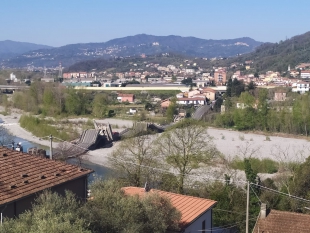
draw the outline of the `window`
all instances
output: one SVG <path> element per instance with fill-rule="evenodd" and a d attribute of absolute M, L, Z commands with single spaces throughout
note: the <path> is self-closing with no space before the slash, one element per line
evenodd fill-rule
<path fill-rule="evenodd" d="M 206 230 L 206 226 L 205 219 L 202 223 L 202 231 L 200 232 L 205 233 L 206 233 L 205 228 Z"/>

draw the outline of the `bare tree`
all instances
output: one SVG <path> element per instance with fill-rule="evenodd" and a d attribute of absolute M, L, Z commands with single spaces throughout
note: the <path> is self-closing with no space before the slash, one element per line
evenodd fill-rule
<path fill-rule="evenodd" d="M 270 155 L 271 154 L 278 161 L 279 165 L 279 170 L 280 174 L 277 177 L 277 182 L 281 184 L 283 186 L 285 186 L 290 195 L 291 191 L 289 187 L 289 179 L 290 177 L 293 183 L 295 180 L 296 169 L 300 166 L 297 165 L 299 165 L 305 161 L 309 154 L 309 150 L 310 148 L 306 146 L 305 145 L 300 148 L 295 148 L 290 145 L 284 146 L 274 145 L 271 149 Z"/>
<path fill-rule="evenodd" d="M 154 155 L 153 142 L 155 135 L 141 135 L 143 136 L 129 138 L 122 141 L 116 150 L 111 153 L 109 157 L 109 161 L 112 167 L 124 174 L 126 178 L 131 184 L 139 187 L 147 180 L 152 180 L 156 174 L 157 174 L 153 168 L 157 167 L 159 163 L 158 159 Z"/>
<path fill-rule="evenodd" d="M 164 159 L 170 166 L 170 168 L 178 173 L 178 189 L 179 193 L 184 193 L 184 182 L 193 169 L 198 169 L 201 165 L 209 162 L 218 152 L 213 143 L 212 138 L 208 135 L 206 126 L 195 121 L 189 120 L 184 120 L 174 128 L 164 133 L 158 138 L 157 143 L 157 153 L 164 158 Z"/>
<path fill-rule="evenodd" d="M 66 161 L 70 158 L 74 158 L 76 159 L 79 166 L 81 166 L 82 162 L 82 156 L 85 160 L 85 154 L 87 151 L 87 149 L 85 148 L 80 147 L 69 142 L 64 142 L 66 141 L 58 143 L 58 146 L 53 154 L 53 158 L 57 160 Z"/>

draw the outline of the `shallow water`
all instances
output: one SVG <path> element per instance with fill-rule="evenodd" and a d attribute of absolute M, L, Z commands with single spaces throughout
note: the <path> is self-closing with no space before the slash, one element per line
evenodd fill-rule
<path fill-rule="evenodd" d="M 89 181 L 90 183 L 99 178 L 104 178 L 108 177 L 108 175 L 112 173 L 112 170 L 108 168 L 101 165 L 96 164 L 92 163 L 91 162 L 86 160 L 82 160 L 82 164 L 81 165 L 82 167 L 90 169 L 94 171 L 89 177 Z M 23 147 L 23 152 L 27 153 L 28 149 L 32 147 L 37 147 L 38 149 L 42 149 L 46 150 L 48 156 L 50 149 L 49 151 L 49 147 L 47 147 L 34 143 L 28 141 L 24 139 L 18 137 L 14 137 L 13 140 L 15 144 L 15 146 L 20 142 Z M 72 164 L 77 164 L 77 161 L 74 159 L 69 159 L 67 162 L 67 163 Z M 11 145 L 8 145 L 8 148 L 11 148 Z"/>

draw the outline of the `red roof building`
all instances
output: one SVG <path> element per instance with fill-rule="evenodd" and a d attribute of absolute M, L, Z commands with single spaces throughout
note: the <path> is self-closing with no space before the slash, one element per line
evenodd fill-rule
<path fill-rule="evenodd" d="M 133 103 L 134 101 L 134 94 L 118 94 L 117 100 L 120 102 L 126 102 Z"/>
<path fill-rule="evenodd" d="M 147 193 L 144 188 L 134 187 L 125 187 L 121 189 L 127 194 L 125 195 L 138 195 L 141 197 L 150 193 L 157 193 L 161 195 L 170 199 L 171 203 L 175 208 L 181 212 L 181 218 L 180 222 L 181 232 L 203 232 L 203 230 L 208 231 L 212 230 L 212 208 L 216 205 L 217 201 L 206 199 L 190 196 L 184 195 L 152 189 Z"/>
<path fill-rule="evenodd" d="M 310 233 L 310 215 L 308 214 L 294 213 L 296 212 L 280 211 L 271 209 L 269 212 L 266 208 L 266 204 L 262 204 L 261 211 L 253 231 L 253 233 Z"/>
<path fill-rule="evenodd" d="M 77 197 L 85 200 L 87 197 L 87 193 L 88 175 L 94 171 L 85 169 L 72 165 L 67 164 L 63 162 L 48 159 L 12 150 L 0 146 L 0 209 L 3 217 L 12 217 L 17 216 L 27 210 L 31 209 L 32 204 L 39 193 L 46 189 L 49 189 L 62 195 L 65 194 L 65 190 L 68 190 L 74 193 Z"/>

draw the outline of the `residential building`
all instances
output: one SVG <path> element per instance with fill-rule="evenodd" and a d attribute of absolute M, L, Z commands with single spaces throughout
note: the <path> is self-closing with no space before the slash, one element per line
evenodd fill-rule
<path fill-rule="evenodd" d="M 194 69 L 185 69 L 185 73 L 189 74 L 193 74 L 195 71 Z"/>
<path fill-rule="evenodd" d="M 183 92 L 179 92 L 181 93 L 176 94 L 176 98 L 183 98 L 184 97 L 184 93 Z"/>
<path fill-rule="evenodd" d="M 308 80 L 310 77 L 310 70 L 304 70 L 300 72 L 300 77 L 303 79 L 307 78 Z"/>
<path fill-rule="evenodd" d="M 294 68 L 296 69 L 305 70 L 305 69 L 310 67 L 310 63 L 302 63 L 298 65 Z"/>
<path fill-rule="evenodd" d="M 297 92 L 302 94 L 309 91 L 309 83 L 305 82 L 298 82 L 300 83 L 296 83 L 296 87 L 294 87 L 292 88 L 292 92 Z"/>
<path fill-rule="evenodd" d="M 258 218 L 252 233 L 290 233 L 294 232 L 303 233 L 310 233 L 310 215 L 308 214 L 297 213 L 293 212 L 273 210 L 273 209 L 269 210 L 266 208 L 266 204 L 262 204 L 260 214 Z"/>
<path fill-rule="evenodd" d="M 226 71 L 222 70 L 218 71 L 215 71 L 214 74 L 214 80 L 216 84 L 218 84 L 222 85 L 226 83 Z"/>
<path fill-rule="evenodd" d="M 202 91 L 202 92 L 209 101 L 214 101 L 217 97 L 217 91 L 211 88 L 207 87 L 208 88 L 204 88 Z"/>
<path fill-rule="evenodd" d="M 17 82 L 17 79 L 15 74 L 13 73 L 11 73 L 10 76 L 10 80 L 14 82 Z"/>
<path fill-rule="evenodd" d="M 184 105 L 205 105 L 206 103 L 206 99 L 201 97 L 194 97 L 192 98 L 178 98 L 176 102 L 177 104 Z"/>
<path fill-rule="evenodd" d="M 126 102 L 133 103 L 134 101 L 134 94 L 118 94 L 117 100 L 120 102 Z"/>
<path fill-rule="evenodd" d="M 2 217 L 6 217 L 11 218 L 17 216 L 27 210 L 31 209 L 32 205 L 38 194 L 44 190 L 49 189 L 54 192 L 64 195 L 66 189 L 72 192 L 81 200 L 86 200 L 87 196 L 88 177 L 93 171 L 64 163 L 59 161 L 52 160 L 5 148 L 6 147 L 0 147 L 0 163 L 1 167 L 0 176 L 0 208 Z"/>
<path fill-rule="evenodd" d="M 187 97 L 190 98 L 198 94 L 200 94 L 200 91 L 198 90 L 191 90 L 193 91 L 189 91 L 187 94 Z"/>
<path fill-rule="evenodd" d="M 179 223 L 180 228 L 181 228 L 179 232 L 187 233 L 194 232 L 212 232 L 212 209 L 216 204 L 217 202 L 213 200 L 184 195 L 153 189 L 147 192 L 144 188 L 134 187 L 125 187 L 121 189 L 128 195 L 132 196 L 137 195 L 142 198 L 150 193 L 156 193 L 160 195 L 169 199 L 171 203 L 176 209 L 180 211 L 181 215 L 181 219 Z"/>
<path fill-rule="evenodd" d="M 42 79 L 41 77 L 41 82 L 54 82 L 55 81 L 53 77 L 43 77 Z"/>
<path fill-rule="evenodd" d="M 162 101 L 161 104 L 161 108 L 168 108 L 171 103 L 170 99 L 166 99 Z"/>

